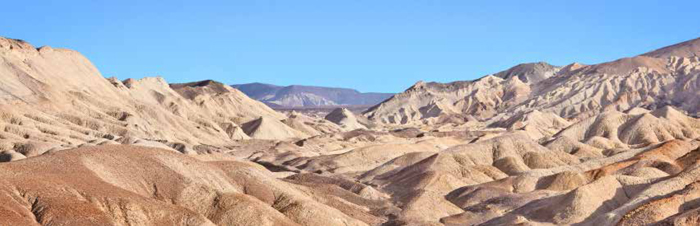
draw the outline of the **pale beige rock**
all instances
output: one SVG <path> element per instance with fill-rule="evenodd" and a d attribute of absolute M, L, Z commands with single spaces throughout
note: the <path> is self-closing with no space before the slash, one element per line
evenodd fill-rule
<path fill-rule="evenodd" d="M 544 113 L 554 113 L 563 118 L 575 118 L 582 119 L 607 110 L 628 111 L 635 108 L 657 109 L 669 105 L 687 112 L 699 112 L 700 102 L 695 101 L 699 93 L 700 59 L 698 55 L 699 38 L 689 41 L 638 56 L 595 65 L 586 65 L 574 64 L 561 68 L 541 63 L 519 65 L 508 70 L 472 81 L 462 81 L 443 84 L 420 82 L 403 92 L 367 111 L 365 115 L 377 122 L 396 124 L 411 124 L 423 119 L 447 114 L 464 113 L 487 119 L 503 113 L 509 114 L 537 110 Z"/>
<path fill-rule="evenodd" d="M 421 82 L 361 115 L 341 107 L 327 115 L 320 110 L 280 113 L 226 85 L 211 80 L 170 85 L 160 77 L 123 80 L 103 78 L 89 61 L 74 51 L 44 47 L 37 49 L 23 41 L 0 38 L 0 204 L 0 225 L 461 225 L 649 225 L 660 224 L 697 225 L 699 217 L 700 129 L 698 90 L 700 71 L 697 39 L 638 56 L 595 65 L 570 64 L 561 68 L 543 63 L 523 64 L 474 81 L 442 84 Z M 323 100 L 310 96 L 281 100 L 290 103 Z"/>
<path fill-rule="evenodd" d="M 359 119 L 351 111 L 346 108 L 337 108 L 324 117 L 325 119 L 334 123 L 338 125 L 347 130 L 366 129 L 368 128 L 361 123 Z"/>

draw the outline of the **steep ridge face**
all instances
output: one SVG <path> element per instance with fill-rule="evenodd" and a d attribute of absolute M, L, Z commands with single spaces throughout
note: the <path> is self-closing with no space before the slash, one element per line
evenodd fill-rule
<path fill-rule="evenodd" d="M 105 79 L 87 59 L 75 51 L 48 47 L 36 48 L 24 41 L 0 38 L 0 115 L 1 150 L 9 150 L 31 144 L 42 151 L 68 148 L 91 142 L 151 143 L 182 143 L 192 145 L 223 145 L 235 139 L 245 138 L 239 128 L 241 124 L 263 117 L 281 121 L 287 117 L 248 97 L 234 88 L 218 83 L 207 81 L 197 83 L 169 85 L 164 79 L 157 77 L 119 81 L 113 78 Z M 280 129 L 294 130 L 279 122 Z M 299 132 L 294 132 L 298 136 L 305 136 Z"/>
<path fill-rule="evenodd" d="M 505 110 L 526 100 L 532 91 L 534 82 L 550 77 L 560 69 L 545 63 L 520 64 L 519 65 L 494 75 L 490 75 L 474 81 L 461 81 L 443 84 L 432 82 L 419 82 L 404 92 L 396 95 L 390 99 L 369 109 L 364 114 L 369 118 L 380 122 L 394 124 L 405 124 L 420 121 L 424 119 L 438 117 L 442 115 L 457 114 L 467 114 L 481 119 L 490 118 Z"/>
<path fill-rule="evenodd" d="M 364 115 L 375 121 L 392 124 L 424 123 L 426 119 L 456 113 L 472 115 L 482 120 L 486 120 L 496 115 L 510 115 L 536 110 L 547 113 L 553 113 L 564 118 L 585 118 L 608 109 L 625 111 L 636 107 L 654 109 L 669 105 L 692 114 L 697 114 L 700 109 L 700 103 L 693 101 L 700 97 L 699 89 L 700 63 L 699 52 L 700 38 L 657 50 L 643 55 L 595 65 L 572 64 L 561 68 L 541 63 L 519 65 L 508 70 L 473 81 L 463 81 L 444 84 L 438 83 L 419 83 L 386 101 L 369 109 Z"/>
<path fill-rule="evenodd" d="M 666 58 L 674 56 L 679 57 L 694 57 L 699 56 L 700 50 L 700 37 L 695 39 L 680 43 L 666 47 L 650 52 L 643 54 L 643 56 L 653 57 L 658 58 Z"/>
<path fill-rule="evenodd" d="M 386 93 L 362 93 L 356 90 L 343 88 L 337 88 L 310 86 L 293 85 L 284 87 L 259 83 L 250 83 L 248 84 L 231 85 L 234 87 L 241 90 L 249 96 L 255 99 L 263 102 L 275 107 L 308 107 L 331 106 L 354 105 L 374 105 L 388 98 L 394 94 Z"/>

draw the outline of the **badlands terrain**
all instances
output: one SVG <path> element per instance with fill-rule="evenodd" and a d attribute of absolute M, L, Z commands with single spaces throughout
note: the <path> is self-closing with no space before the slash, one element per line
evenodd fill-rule
<path fill-rule="evenodd" d="M 446 83 L 421 82 L 362 112 L 339 108 L 322 115 L 293 111 L 279 112 L 228 85 L 209 80 L 172 85 L 160 77 L 121 80 L 103 77 L 91 62 L 76 51 L 45 46 L 37 48 L 21 40 L 0 38 L 0 225 L 359 225 L 596 225 L 700 225 L 700 53 L 700 38 L 635 56 L 595 65 L 572 64 L 560 67 L 542 63 L 522 64 L 477 80 Z"/>

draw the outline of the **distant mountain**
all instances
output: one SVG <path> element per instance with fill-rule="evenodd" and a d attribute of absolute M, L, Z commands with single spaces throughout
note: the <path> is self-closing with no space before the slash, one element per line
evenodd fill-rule
<path fill-rule="evenodd" d="M 257 83 L 232 85 L 232 87 L 237 88 L 252 98 L 263 102 L 274 108 L 305 107 L 338 106 L 367 105 L 375 105 L 394 95 L 390 93 L 362 93 L 354 89 L 296 85 L 286 86 L 278 86 L 269 84 Z"/>

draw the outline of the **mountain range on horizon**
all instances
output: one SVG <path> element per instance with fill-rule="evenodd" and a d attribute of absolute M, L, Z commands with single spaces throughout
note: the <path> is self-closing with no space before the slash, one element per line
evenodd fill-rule
<path fill-rule="evenodd" d="M 393 93 L 381 93 L 371 92 L 363 93 L 353 89 L 315 86 L 295 85 L 283 86 L 261 83 L 249 83 L 247 84 L 235 84 L 231 86 L 240 90 L 252 98 L 267 104 L 273 108 L 294 108 L 317 107 L 348 106 L 370 106 L 375 105 L 385 100 L 394 95 Z"/>

